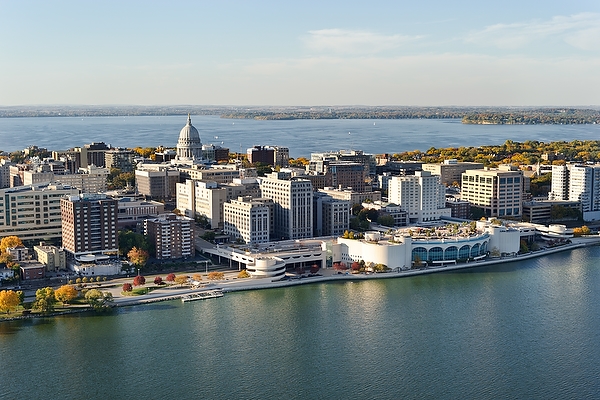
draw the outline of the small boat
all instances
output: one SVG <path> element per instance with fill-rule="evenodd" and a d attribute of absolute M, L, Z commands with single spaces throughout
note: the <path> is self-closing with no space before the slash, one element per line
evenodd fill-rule
<path fill-rule="evenodd" d="M 189 294 L 181 297 L 182 302 L 187 302 L 191 301 L 208 299 L 213 298 L 223 297 L 223 292 L 220 290 L 208 290 L 210 291 L 205 291 Z"/>

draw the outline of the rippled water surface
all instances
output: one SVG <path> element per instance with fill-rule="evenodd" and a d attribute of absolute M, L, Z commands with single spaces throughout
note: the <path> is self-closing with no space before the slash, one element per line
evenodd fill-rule
<path fill-rule="evenodd" d="M 289 288 L 230 293 L 219 299 L 184 304 L 174 301 L 120 309 L 115 314 L 102 316 L 84 315 L 0 324 L 1 398 L 27 397 L 98 398 L 204 398 L 227 399 L 333 398 L 348 399 L 381 398 L 507 399 L 600 398 L 600 247 L 591 247 L 526 261 L 469 270 L 397 279 L 350 283 L 312 284 Z"/>

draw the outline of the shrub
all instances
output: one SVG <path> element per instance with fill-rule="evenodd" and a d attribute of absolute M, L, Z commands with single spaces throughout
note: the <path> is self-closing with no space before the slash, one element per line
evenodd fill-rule
<path fill-rule="evenodd" d="M 175 281 L 175 277 L 176 277 L 174 273 L 171 273 L 166 276 L 166 281 L 170 282 L 174 282 Z"/>
<path fill-rule="evenodd" d="M 124 283 L 122 288 L 123 292 L 131 292 L 133 290 L 133 286 L 129 283 Z"/>
<path fill-rule="evenodd" d="M 154 284 L 158 285 L 162 285 L 163 284 L 163 280 L 162 279 L 160 276 L 156 276 L 154 280 Z"/>
<path fill-rule="evenodd" d="M 140 286 L 145 284 L 145 277 L 141 275 L 137 275 L 134 279 L 133 281 L 133 285 L 136 286 Z"/>

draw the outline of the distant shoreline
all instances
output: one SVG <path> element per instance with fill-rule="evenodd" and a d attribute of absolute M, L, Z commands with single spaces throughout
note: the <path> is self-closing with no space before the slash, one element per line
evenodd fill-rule
<path fill-rule="evenodd" d="M 205 106 L 184 105 L 170 106 L 83 106 L 0 106 L 0 118 L 75 117 L 177 116 L 190 114 L 195 115 L 210 115 L 228 119 L 277 120 L 361 119 L 374 120 L 399 119 L 459 119 L 465 124 L 507 125 L 564 124 L 600 124 L 600 109 L 571 107 L 464 107 L 397 107 L 391 106 L 381 107 L 355 106 L 281 107 Z"/>

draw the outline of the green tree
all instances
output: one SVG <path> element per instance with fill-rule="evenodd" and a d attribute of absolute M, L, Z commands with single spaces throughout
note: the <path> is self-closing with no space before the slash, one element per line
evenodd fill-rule
<path fill-rule="evenodd" d="M 85 293 L 85 297 L 86 301 L 90 306 L 96 310 L 102 310 L 109 307 L 107 303 L 108 301 L 112 301 L 112 296 L 109 292 L 103 293 L 97 289 L 91 289 Z"/>
<path fill-rule="evenodd" d="M 395 221 L 393 217 L 391 215 L 387 214 L 383 214 L 378 217 L 377 222 L 378 224 L 389 227 L 393 227 L 395 223 Z"/>
<path fill-rule="evenodd" d="M 130 230 L 123 230 L 118 232 L 119 254 L 122 255 L 127 255 L 133 247 L 147 251 L 152 254 L 154 250 L 148 240 L 144 235 L 138 234 Z"/>
<path fill-rule="evenodd" d="M 40 311 L 40 312 L 45 313 L 52 312 L 54 309 L 54 305 L 56 301 L 55 294 L 54 290 L 50 287 L 46 287 L 37 290 L 35 296 L 36 294 L 36 299 L 33 305 L 33 308 Z"/>

